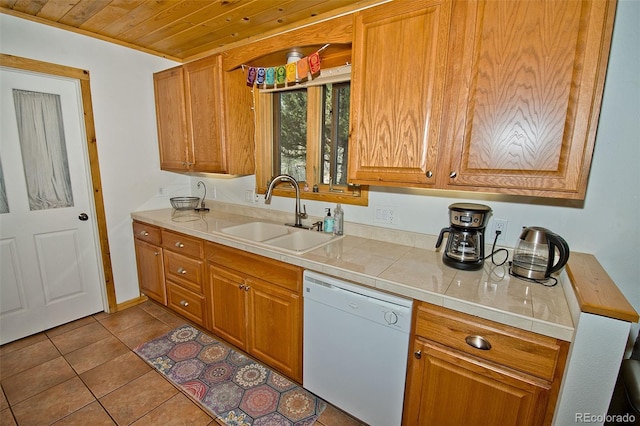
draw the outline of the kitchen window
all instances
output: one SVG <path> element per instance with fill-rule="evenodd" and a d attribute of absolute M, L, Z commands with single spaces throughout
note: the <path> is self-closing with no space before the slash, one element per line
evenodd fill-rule
<path fill-rule="evenodd" d="M 368 201 L 367 187 L 348 185 L 347 177 L 350 81 L 342 81 L 291 89 L 265 92 L 256 90 L 254 94 L 256 110 L 256 175 L 258 192 L 265 193 L 270 179 L 279 174 L 289 174 L 300 182 L 301 198 L 360 205 L 367 205 Z M 284 185 L 279 185 L 273 193 L 283 196 L 294 196 L 294 190 Z"/>

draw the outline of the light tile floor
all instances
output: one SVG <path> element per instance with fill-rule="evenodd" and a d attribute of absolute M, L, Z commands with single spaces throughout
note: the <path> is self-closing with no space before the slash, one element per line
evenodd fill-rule
<path fill-rule="evenodd" d="M 155 338 L 188 321 L 184 320 L 158 304 L 149 301 L 113 314 L 100 313 L 5 345 L 0 347 L 0 425 L 138 425 L 217 425 L 216 420 L 135 354 L 132 349 L 139 344 Z M 362 424 L 330 404 L 315 424 L 322 426 L 349 426 Z"/>

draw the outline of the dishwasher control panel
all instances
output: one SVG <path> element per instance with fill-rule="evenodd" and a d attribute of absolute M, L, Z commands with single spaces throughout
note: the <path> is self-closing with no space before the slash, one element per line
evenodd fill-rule
<path fill-rule="evenodd" d="M 411 314 L 412 300 L 402 298 L 362 286 L 314 273 L 310 271 L 305 271 L 304 284 L 304 297 L 374 322 L 408 333 L 411 326 Z"/>

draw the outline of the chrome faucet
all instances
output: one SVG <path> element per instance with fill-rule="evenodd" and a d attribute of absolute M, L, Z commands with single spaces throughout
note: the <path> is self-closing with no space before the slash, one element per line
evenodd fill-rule
<path fill-rule="evenodd" d="M 272 179 L 265 195 L 265 203 L 270 204 L 271 199 L 273 190 L 276 185 L 281 182 L 286 181 L 290 182 L 294 186 L 295 190 L 296 199 L 295 210 L 295 223 L 292 224 L 288 223 L 284 225 L 287 225 L 297 227 L 307 227 L 302 224 L 301 220 L 307 218 L 306 208 L 305 206 L 303 212 L 300 211 L 300 191 L 299 184 L 296 179 L 289 175 L 285 174 L 281 174 Z"/>

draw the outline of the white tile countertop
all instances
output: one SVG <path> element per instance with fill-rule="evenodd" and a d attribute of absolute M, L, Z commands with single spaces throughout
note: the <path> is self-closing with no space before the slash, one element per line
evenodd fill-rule
<path fill-rule="evenodd" d="M 432 236 L 350 223 L 345 223 L 345 237 L 311 251 L 298 255 L 235 238 L 221 232 L 226 227 L 258 220 L 282 224 L 291 221 L 291 214 L 207 200 L 210 211 L 205 213 L 181 212 L 169 209 L 135 212 L 130 215 L 133 219 L 288 263 L 398 295 L 438 305 L 515 327 L 568 341 L 573 339 L 574 326 L 565 291 L 573 291 L 565 273 L 560 276 L 558 285 L 551 287 L 525 281 L 509 275 L 507 262 L 504 266 L 494 266 L 488 258 L 480 271 L 463 271 L 451 268 L 442 263 L 442 253 L 434 250 L 436 237 Z M 502 260 L 505 254 L 495 256 Z"/>

